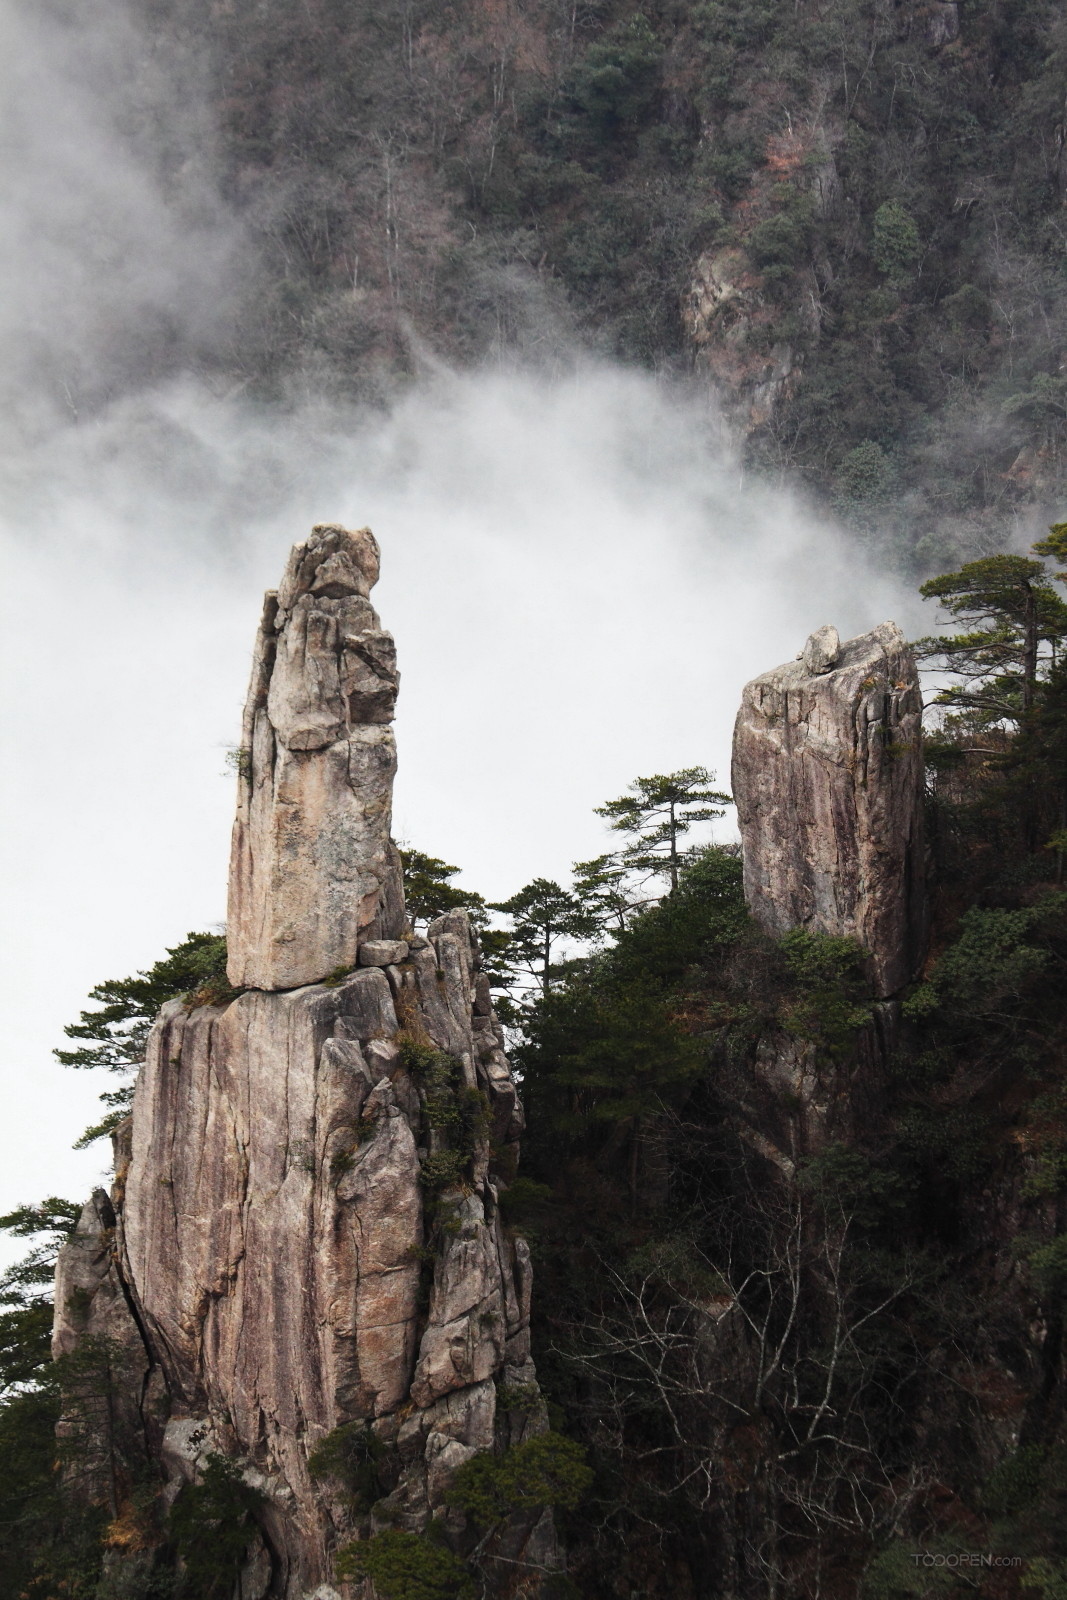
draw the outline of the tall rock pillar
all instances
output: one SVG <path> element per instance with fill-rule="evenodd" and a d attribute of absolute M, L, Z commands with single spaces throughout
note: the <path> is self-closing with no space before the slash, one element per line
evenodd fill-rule
<path fill-rule="evenodd" d="M 368 598 L 379 573 L 379 548 L 369 528 L 354 532 L 324 523 L 292 551 L 279 591 L 268 593 L 258 633 L 239 756 L 240 792 L 232 842 L 228 919 L 228 976 L 235 987 L 280 990 L 311 983 L 356 964 L 359 945 L 369 939 L 398 938 L 405 925 L 400 864 L 390 838 L 391 794 L 397 759 L 391 726 L 398 684 L 394 645 Z"/>
<path fill-rule="evenodd" d="M 379 569 L 374 537 L 325 525 L 293 551 L 279 594 L 267 596 L 246 716 L 230 893 L 230 978 L 241 994 L 175 999 L 163 1008 L 150 1035 L 130 1118 L 119 1133 L 115 1188 L 87 1207 L 57 1269 L 56 1353 L 67 1354 L 88 1336 L 107 1334 L 125 1362 L 117 1413 L 143 1434 L 139 1456 L 156 1470 L 164 1507 L 220 1453 L 235 1462 L 260 1498 L 245 1569 L 228 1600 L 340 1600 L 332 1579 L 337 1549 L 388 1528 L 434 1535 L 504 1577 L 500 1592 L 535 1597 L 561 1565 L 551 1515 L 537 1507 L 514 1516 L 489 1542 L 448 1501 L 455 1470 L 481 1452 L 504 1450 L 547 1428 L 530 1349 L 531 1270 L 528 1246 L 506 1225 L 500 1197 L 517 1170 L 523 1115 L 474 931 L 461 910 L 439 917 L 419 936 L 405 926 L 398 857 L 388 838 L 394 750 L 390 726 L 397 679 L 392 647 L 366 597 Z M 337 1429 L 354 1428 L 374 1466 L 363 1497 L 315 1466 L 315 1449 Z M 123 1465 L 104 1486 L 115 1516 L 131 1500 L 137 1476 Z M 109 1416 L 93 1414 L 98 1461 L 107 1461 Z"/>
<path fill-rule="evenodd" d="M 798 659 L 755 678 L 745 687 L 734 735 L 732 782 L 742 839 L 746 898 L 754 918 L 769 933 L 779 935 L 796 928 L 856 938 L 869 953 L 872 988 L 881 999 L 895 994 L 913 975 L 922 957 L 926 922 L 920 691 L 915 661 L 897 625 L 889 621 L 842 645 L 833 627 L 818 629 Z"/>

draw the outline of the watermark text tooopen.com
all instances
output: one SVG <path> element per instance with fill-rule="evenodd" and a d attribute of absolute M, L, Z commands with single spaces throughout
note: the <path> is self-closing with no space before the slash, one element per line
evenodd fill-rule
<path fill-rule="evenodd" d="M 919 1552 L 910 1554 L 915 1566 L 954 1568 L 1007 1568 L 1021 1566 L 1024 1558 L 1016 1555 L 1003 1555 L 986 1552 L 969 1552 L 943 1553 Z"/>

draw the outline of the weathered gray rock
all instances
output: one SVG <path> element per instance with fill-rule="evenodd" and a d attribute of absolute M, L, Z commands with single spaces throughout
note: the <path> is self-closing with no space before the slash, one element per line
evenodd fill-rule
<path fill-rule="evenodd" d="M 161 1407 L 161 1373 L 135 1319 L 122 1277 L 116 1233 L 116 1215 L 110 1197 L 98 1189 L 82 1210 L 75 1228 L 60 1252 L 56 1266 L 52 1353 L 55 1360 L 71 1359 L 61 1371 L 63 1411 L 56 1431 L 61 1447 L 68 1441 L 76 1443 L 74 1481 L 79 1492 L 107 1507 L 112 1517 L 119 1515 L 126 1484 L 143 1472 L 151 1448 L 162 1436 L 165 1408 Z"/>
<path fill-rule="evenodd" d="M 238 806 L 232 841 L 228 924 L 230 981 L 236 986 L 278 991 L 313 982 L 356 963 L 359 944 L 368 939 L 398 937 L 405 929 L 399 858 L 390 839 L 391 797 L 396 758 L 391 724 L 398 683 L 394 646 L 367 598 L 380 570 L 378 547 L 368 528 L 352 533 L 336 525 L 318 525 L 306 543 L 294 547 L 278 594 L 267 594 L 257 639 L 240 749 Z"/>
<path fill-rule="evenodd" d="M 427 1241 L 418 1145 L 434 1141 L 421 1126 L 421 1096 L 393 1040 L 401 1030 L 458 1055 L 464 1081 L 482 1089 L 494 1110 L 493 1137 L 514 1141 L 521 1126 L 513 1080 L 495 1040 L 487 1067 L 478 1064 L 471 1041 L 477 957 L 463 913 L 434 923 L 425 961 L 401 969 L 361 968 L 339 983 L 281 993 L 247 992 L 225 1008 L 167 1005 L 153 1032 L 135 1101 L 131 1160 L 117 1224 L 123 1274 L 167 1379 L 174 1418 L 196 1418 L 195 1437 L 218 1437 L 256 1466 L 275 1510 L 271 1530 L 290 1575 L 284 1593 L 295 1597 L 329 1576 L 329 1548 L 353 1530 L 308 1476 L 307 1458 L 316 1441 L 341 1422 L 408 1416 L 412 1427 L 450 1397 L 484 1392 L 509 1362 L 528 1360 L 530 1277 L 526 1246 L 502 1234 L 489 1170 L 489 1138 L 471 1157 L 471 1177 L 446 1198 L 451 1224 L 432 1249 L 430 1304 L 420 1331 L 420 1286 Z M 407 1470 L 407 1523 L 423 1526 L 442 1494 L 448 1468 L 493 1441 L 492 1418 L 457 1450 L 446 1451 L 430 1421 L 423 1430 L 424 1455 Z M 183 1437 L 172 1419 L 167 1446 L 172 1455 Z M 397 1006 L 388 980 L 399 972 Z"/>
<path fill-rule="evenodd" d="M 407 942 L 400 940 L 371 940 L 360 946 L 359 959 L 361 965 L 383 967 L 399 963 L 407 959 L 409 948 Z"/>
<path fill-rule="evenodd" d="M 439 917 L 409 948 L 388 825 L 393 757 L 369 772 L 352 764 L 388 735 L 396 670 L 365 596 L 378 572 L 373 539 L 328 527 L 297 548 L 260 636 L 247 717 L 252 763 L 243 777 L 232 863 L 232 978 L 248 987 L 229 1004 L 192 1009 L 180 1000 L 164 1006 L 150 1037 L 112 1197 L 95 1196 L 59 1261 L 56 1354 L 85 1350 L 88 1332 L 123 1341 L 130 1351 L 129 1426 L 165 1477 L 168 1504 L 218 1450 L 236 1459 L 263 1497 L 259 1531 L 241 1577 L 240 1600 L 332 1594 L 332 1554 L 338 1545 L 397 1519 L 420 1530 L 437 1514 L 462 1539 L 464 1518 L 445 1504 L 452 1474 L 477 1451 L 507 1443 L 496 1418 L 496 1382 L 537 1385 L 529 1349 L 530 1265 L 525 1243 L 504 1234 L 497 1205 L 499 1188 L 515 1168 L 523 1114 L 466 914 Z M 351 1421 L 371 1427 L 384 1447 L 382 1504 L 362 1515 L 336 1486 L 311 1479 L 309 1457 L 325 1434 Z M 506 1559 L 530 1596 L 556 1557 L 550 1524 L 508 1529 Z M 546 1427 L 544 1407 L 533 1407 L 529 1427 Z M 103 1438 L 104 1414 L 89 1420 Z"/>
<path fill-rule="evenodd" d="M 926 919 L 920 693 L 915 661 L 895 623 L 886 623 L 835 648 L 836 630 L 822 628 L 809 640 L 802 658 L 758 677 L 746 686 L 735 728 L 732 781 L 743 845 L 745 893 L 754 918 L 772 935 L 799 928 L 856 938 L 869 953 L 872 988 L 877 996 L 891 996 L 911 978 L 922 956 Z"/>
<path fill-rule="evenodd" d="M 824 625 L 813 632 L 806 642 L 800 658 L 809 673 L 819 675 L 832 669 L 838 662 L 841 648 L 838 630 L 832 625 Z"/>

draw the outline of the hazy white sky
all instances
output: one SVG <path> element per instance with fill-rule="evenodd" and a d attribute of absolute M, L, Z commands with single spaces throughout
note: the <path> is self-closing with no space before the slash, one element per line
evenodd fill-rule
<path fill-rule="evenodd" d="M 466 881 L 494 899 L 607 846 L 593 809 L 637 775 L 704 762 L 728 785 L 730 728 L 745 679 L 796 654 L 811 628 L 831 620 L 847 635 L 890 616 L 913 628 L 918 607 L 891 577 L 866 571 L 835 533 L 786 496 L 742 487 L 707 400 L 670 391 L 649 377 L 582 361 L 555 377 L 520 371 L 436 376 L 414 387 L 389 415 L 370 421 L 309 402 L 283 416 L 214 396 L 189 376 L 143 381 L 163 318 L 192 350 L 225 312 L 239 230 L 212 195 L 205 161 L 188 160 L 186 186 L 164 185 L 124 114 L 122 63 L 139 60 L 137 38 L 98 0 L 94 52 L 84 52 L 74 25 L 3 0 L 9 167 L 2 216 L 10 240 L 0 328 L 10 385 L 0 517 L 5 565 L 3 831 L 5 906 L 0 1208 L 55 1192 L 81 1197 L 106 1168 L 106 1152 L 69 1150 L 106 1086 L 55 1066 L 50 1055 L 93 983 L 148 965 L 190 930 L 222 922 L 233 787 L 224 752 L 236 739 L 261 591 L 277 584 L 289 545 L 319 520 L 372 525 L 384 550 L 376 606 L 397 639 L 402 676 L 395 833 L 464 867 Z M 30 114 L 41 98 L 65 108 L 59 125 Z M 179 139 L 201 137 L 184 101 Z M 169 91 L 152 80 L 165 133 Z"/>

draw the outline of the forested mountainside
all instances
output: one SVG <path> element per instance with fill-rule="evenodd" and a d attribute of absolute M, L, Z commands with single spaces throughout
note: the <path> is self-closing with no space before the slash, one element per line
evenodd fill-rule
<path fill-rule="evenodd" d="M 715 0 L 634 7 L 616 0 L 534 0 L 530 3 L 306 0 L 135 0 L 159 40 L 195 54 L 210 82 L 224 188 L 261 255 L 261 276 L 221 364 L 254 392 L 276 394 L 287 385 L 380 400 L 427 358 L 467 363 L 505 352 L 558 361 L 577 345 L 643 366 L 711 381 L 754 469 L 796 478 L 894 559 L 931 571 L 1001 547 L 1019 523 L 1024 544 L 1050 520 L 1063 493 L 1067 375 L 1064 371 L 1065 28 L 1061 7 L 1033 0 Z"/>

